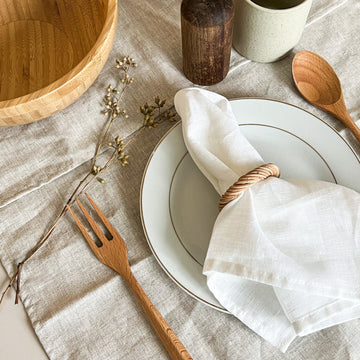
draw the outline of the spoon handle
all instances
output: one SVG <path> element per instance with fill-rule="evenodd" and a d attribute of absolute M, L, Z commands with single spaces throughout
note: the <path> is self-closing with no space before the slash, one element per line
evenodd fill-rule
<path fill-rule="evenodd" d="M 343 99 L 343 96 L 341 96 L 340 100 L 336 103 L 332 105 L 332 107 L 329 112 L 331 113 L 336 117 L 352 132 L 356 139 L 360 142 L 360 129 L 356 124 L 349 113 L 345 105 L 345 103 Z"/>
<path fill-rule="evenodd" d="M 349 113 L 346 107 L 344 99 L 342 92 L 340 98 L 337 102 L 329 105 L 320 105 L 319 107 L 328 112 L 334 116 L 339 120 L 352 132 L 355 137 L 359 142 L 360 144 L 360 129 L 356 124 Z"/>
<path fill-rule="evenodd" d="M 343 115 L 343 116 L 341 120 L 346 126 L 353 134 L 360 143 L 360 128 L 359 128 L 351 117 L 349 113 L 346 111 Z"/>

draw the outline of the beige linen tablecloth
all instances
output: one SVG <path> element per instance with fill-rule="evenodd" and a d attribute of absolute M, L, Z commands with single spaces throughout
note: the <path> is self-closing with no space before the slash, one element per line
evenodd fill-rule
<path fill-rule="evenodd" d="M 143 123 L 138 107 L 158 95 L 172 103 L 174 94 L 180 89 L 192 85 L 182 74 L 180 19 L 180 0 L 129 1 L 120 0 L 117 35 L 107 64 L 93 85 L 77 102 L 50 118 L 28 125 L 10 128 L 0 128 L 0 220 L 0 259 L 7 272 L 12 276 L 18 263 L 49 228 L 70 194 L 71 190 L 88 170 L 98 136 L 103 124 L 103 116 L 100 112 L 105 87 L 111 82 L 116 71 L 113 67 L 115 58 L 130 54 L 139 63 L 134 83 L 125 96 L 126 108 L 131 117 L 115 126 L 114 133 L 124 137 L 135 131 Z M 23 269 L 21 298 L 42 344 L 51 359 L 166 359 L 167 355 L 128 288 L 120 277 L 97 261 L 70 218 L 66 216 L 54 233 L 50 241 Z M 143 170 L 152 149 L 170 125 L 164 125 L 154 130 L 143 132 L 130 147 L 131 163 L 125 170 L 115 164 L 106 175 L 107 185 L 95 184 L 89 192 L 126 240 L 132 269 L 143 288 L 195 359 L 360 359 L 359 319 L 296 340 L 285 355 L 264 341 L 232 316 L 219 312 L 193 299 L 174 284 L 161 269 L 149 250 L 142 230 L 139 213 L 139 190 Z M 326 58 L 336 70 L 341 80 L 347 105 L 355 121 L 360 118 L 360 22 L 360 2 L 356 0 L 315 0 L 301 41 L 290 56 L 274 64 L 261 64 L 250 62 L 233 51 L 229 74 L 222 83 L 207 88 L 229 98 L 242 97 L 262 97 L 280 100 L 302 107 L 320 117 L 336 128 L 352 145 L 356 153 L 360 155 L 360 148 L 350 133 L 335 119 L 305 102 L 296 91 L 291 76 L 291 61 L 296 52 L 305 49 L 313 51 Z"/>

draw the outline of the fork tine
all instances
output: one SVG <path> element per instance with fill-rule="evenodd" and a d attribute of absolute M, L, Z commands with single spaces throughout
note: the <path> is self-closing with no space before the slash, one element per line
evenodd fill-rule
<path fill-rule="evenodd" d="M 112 225 L 110 222 L 102 212 L 91 198 L 86 192 L 85 194 L 94 209 L 98 215 L 109 232 L 113 237 L 114 238 L 117 236 L 121 237 L 120 236 L 116 230 Z"/>
<path fill-rule="evenodd" d="M 104 246 L 108 240 L 98 225 L 91 216 L 78 199 L 76 197 L 76 202 L 77 202 L 80 208 L 88 222 L 90 226 L 93 230 L 97 236 L 101 241 Z"/>
<path fill-rule="evenodd" d="M 94 253 L 97 254 L 98 252 L 98 248 L 97 246 L 78 217 L 75 214 L 69 205 L 67 205 L 67 207 L 69 211 L 86 240 Z"/>

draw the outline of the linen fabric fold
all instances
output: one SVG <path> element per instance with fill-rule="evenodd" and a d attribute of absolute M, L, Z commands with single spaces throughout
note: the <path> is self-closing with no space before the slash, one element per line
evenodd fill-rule
<path fill-rule="evenodd" d="M 360 195 L 355 191 L 339 185 L 322 181 L 301 179 L 286 179 L 271 177 L 257 183 L 223 208 L 215 222 L 203 270 L 207 278 L 207 285 L 222 305 L 251 329 L 284 352 L 295 338 L 356 318 L 360 316 Z M 175 97 L 175 107 L 182 120 L 184 141 L 193 160 L 221 196 L 243 174 L 264 163 L 260 155 L 242 134 L 227 99 L 220 95 L 200 88 L 187 88 L 179 91 Z"/>

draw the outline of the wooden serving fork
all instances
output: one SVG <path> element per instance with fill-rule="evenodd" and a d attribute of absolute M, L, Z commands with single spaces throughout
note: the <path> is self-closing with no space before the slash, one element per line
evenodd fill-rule
<path fill-rule="evenodd" d="M 126 244 L 119 234 L 100 210 L 88 194 L 85 194 L 104 225 L 107 229 L 112 237 L 109 241 L 98 225 L 77 198 L 76 200 L 87 221 L 102 244 L 99 248 L 86 229 L 68 204 L 68 209 L 89 245 L 97 257 L 101 262 L 114 270 L 122 276 L 129 285 L 152 325 L 169 354 L 171 359 L 176 360 L 190 360 L 192 358 L 183 345 L 147 296 L 134 276 L 132 272 L 128 261 Z"/>

